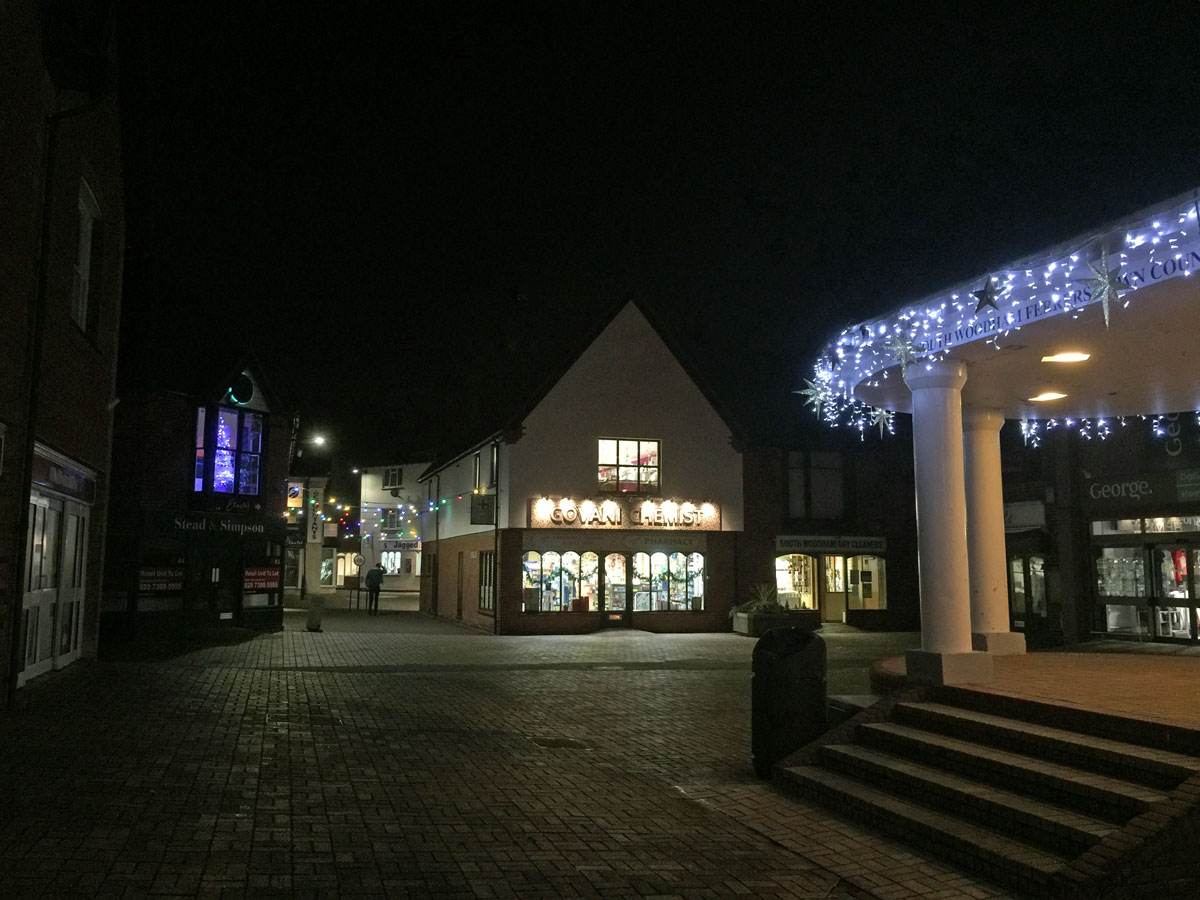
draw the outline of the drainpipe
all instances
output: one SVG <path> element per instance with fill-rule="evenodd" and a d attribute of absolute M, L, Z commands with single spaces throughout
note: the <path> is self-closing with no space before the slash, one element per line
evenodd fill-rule
<path fill-rule="evenodd" d="M 500 592 L 499 575 L 500 571 L 499 558 L 499 523 L 501 490 L 500 489 L 499 460 L 499 442 L 494 442 L 495 451 L 493 455 L 496 462 L 497 470 L 494 474 L 495 478 L 494 533 L 494 545 L 492 575 L 493 605 L 493 633 L 497 635 L 501 633 L 500 624 Z"/>
<path fill-rule="evenodd" d="M 62 121 L 94 111 L 103 101 L 103 96 L 98 96 L 84 104 L 52 114 L 44 119 L 44 149 L 42 163 L 42 192 L 35 294 L 28 322 L 27 351 L 22 376 L 25 416 L 24 452 L 19 480 L 21 496 L 14 542 L 15 547 L 13 572 L 11 580 L 12 613 L 9 669 L 4 707 L 12 708 L 15 703 L 17 681 L 22 662 L 21 624 L 23 611 L 24 575 L 26 560 L 26 536 L 29 526 L 29 508 L 38 411 L 38 397 L 47 301 L 48 261 L 52 227 L 51 204 L 53 193 L 54 160 L 57 144 L 58 126 Z"/>

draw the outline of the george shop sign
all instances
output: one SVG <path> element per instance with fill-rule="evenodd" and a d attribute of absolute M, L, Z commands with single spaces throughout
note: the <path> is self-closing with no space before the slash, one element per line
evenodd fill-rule
<path fill-rule="evenodd" d="M 1168 508 L 1170 504 L 1200 502 L 1200 468 L 1182 469 L 1142 473 L 1133 476 L 1085 478 L 1083 488 L 1083 504 L 1093 510 L 1113 509 L 1117 510 L 1147 507 Z"/>
<path fill-rule="evenodd" d="M 577 500 L 573 498 L 542 498 L 530 500 L 529 527 L 557 529 L 608 529 L 720 531 L 720 508 L 709 502 L 698 503 L 684 500 L 654 500 L 636 497 L 617 497 Z"/>

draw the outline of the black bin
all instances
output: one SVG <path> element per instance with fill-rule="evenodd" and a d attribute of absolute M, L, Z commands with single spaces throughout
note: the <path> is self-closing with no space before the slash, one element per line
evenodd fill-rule
<path fill-rule="evenodd" d="M 822 638 L 810 631 L 794 626 L 770 629 L 756 642 L 752 658 L 752 699 L 751 746 L 754 772 L 761 778 L 768 778 L 774 764 L 822 734 L 827 728 L 827 675 L 826 648 Z"/>

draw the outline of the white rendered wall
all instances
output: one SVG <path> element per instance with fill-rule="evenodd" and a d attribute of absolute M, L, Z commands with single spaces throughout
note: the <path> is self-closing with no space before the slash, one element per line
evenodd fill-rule
<path fill-rule="evenodd" d="M 585 351 L 524 421 L 524 435 L 502 454 L 501 502 L 512 528 L 527 524 L 529 500 L 543 496 L 598 497 L 597 452 L 600 437 L 659 440 L 661 497 L 719 504 L 723 531 L 743 530 L 742 456 L 731 447 L 730 427 L 721 419 L 641 312 L 629 303 Z"/>

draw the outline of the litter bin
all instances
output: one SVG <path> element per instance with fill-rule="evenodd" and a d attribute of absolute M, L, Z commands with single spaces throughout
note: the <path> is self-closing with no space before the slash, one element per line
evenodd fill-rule
<path fill-rule="evenodd" d="M 308 598 L 309 604 L 306 629 L 311 632 L 322 632 L 321 623 L 324 607 L 324 596 L 312 594 Z"/>
<path fill-rule="evenodd" d="M 826 647 L 821 637 L 799 626 L 769 629 L 755 644 L 752 659 L 752 698 L 751 746 L 754 771 L 761 778 L 768 778 L 775 763 L 816 738 L 827 730 L 827 676 Z"/>

